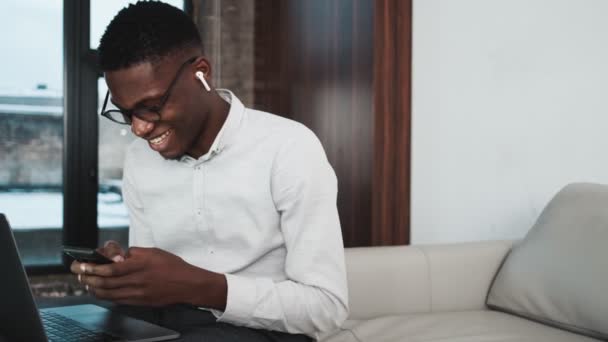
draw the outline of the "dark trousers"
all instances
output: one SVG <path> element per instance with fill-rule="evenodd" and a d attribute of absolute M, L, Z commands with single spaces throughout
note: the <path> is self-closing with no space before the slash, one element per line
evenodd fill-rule
<path fill-rule="evenodd" d="M 221 342 L 306 342 L 312 341 L 310 337 L 303 335 L 294 335 L 281 332 L 255 329 L 218 322 L 215 316 L 210 312 L 183 305 L 177 305 L 163 308 L 153 308 L 129 306 L 116 306 L 111 310 L 133 317 L 137 318 L 180 332 L 181 336 L 180 341 Z"/>

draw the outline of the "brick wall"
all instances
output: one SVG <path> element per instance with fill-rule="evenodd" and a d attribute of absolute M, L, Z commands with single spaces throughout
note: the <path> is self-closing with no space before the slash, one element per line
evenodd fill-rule
<path fill-rule="evenodd" d="M 0 139 L 0 187 L 41 185 L 48 186 L 61 186 L 62 178 L 63 127 L 63 118 L 59 116 L 22 114 L 24 115 L 0 113 L 0 131 L 3 135 Z"/>

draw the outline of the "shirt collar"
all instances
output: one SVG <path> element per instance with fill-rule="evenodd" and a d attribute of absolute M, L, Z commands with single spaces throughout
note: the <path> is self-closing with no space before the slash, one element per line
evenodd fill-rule
<path fill-rule="evenodd" d="M 186 162 L 191 161 L 206 161 L 220 153 L 233 142 L 236 136 L 246 109 L 240 100 L 228 89 L 216 89 L 216 91 L 220 97 L 230 104 L 230 109 L 226 120 L 217 135 L 208 152 L 197 160 L 189 156 L 185 155 L 181 157 L 180 161 Z"/>

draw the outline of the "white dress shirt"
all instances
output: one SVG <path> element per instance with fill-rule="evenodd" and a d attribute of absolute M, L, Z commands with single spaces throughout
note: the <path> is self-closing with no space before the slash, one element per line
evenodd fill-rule
<path fill-rule="evenodd" d="M 336 203 L 337 193 L 337 179 L 320 142 L 313 132 L 297 122 L 267 113 L 246 108 L 236 96 L 227 90 L 216 90 L 231 106 L 227 119 L 208 153 L 197 159 L 185 156 L 178 160 L 167 160 L 149 147 L 147 141 L 139 138 L 128 147 L 124 169 L 123 192 L 130 216 L 129 245 L 144 247 L 156 247 L 174 253 L 195 266 L 226 275 L 228 287 L 227 305 L 224 312 L 213 311 L 220 321 L 248 327 L 304 334 L 317 338 L 338 328 L 348 315 L 348 301 L 342 237 Z"/>

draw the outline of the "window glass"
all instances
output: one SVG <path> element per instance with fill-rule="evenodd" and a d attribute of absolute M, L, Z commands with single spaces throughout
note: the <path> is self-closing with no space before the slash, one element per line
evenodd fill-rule
<path fill-rule="evenodd" d="M 0 211 L 6 215 L 13 229 L 24 265 L 60 264 L 61 260 L 60 250 L 62 235 L 63 217 L 62 168 L 63 130 L 63 9 L 61 0 L 21 0 L 4 2 L 0 20 L 7 29 L 0 30 L 0 39 L 2 46 L 0 57 L 0 142 Z"/>

